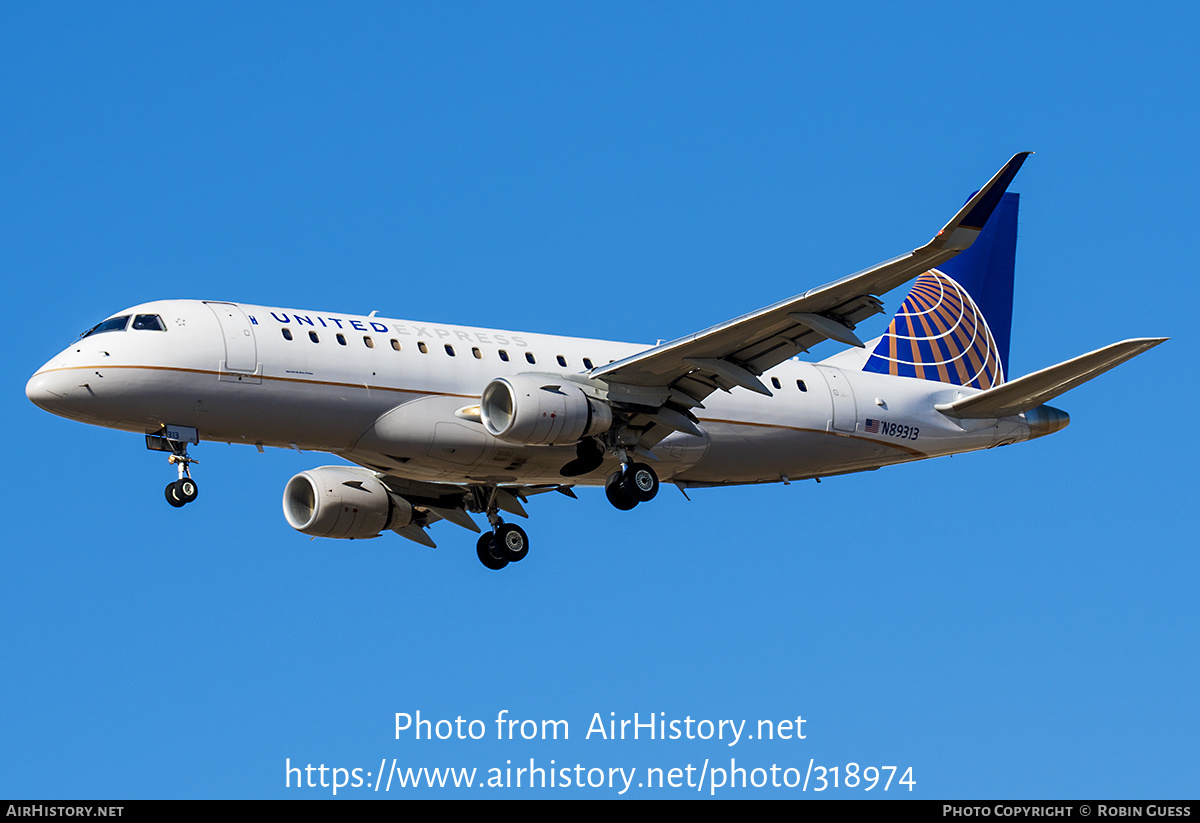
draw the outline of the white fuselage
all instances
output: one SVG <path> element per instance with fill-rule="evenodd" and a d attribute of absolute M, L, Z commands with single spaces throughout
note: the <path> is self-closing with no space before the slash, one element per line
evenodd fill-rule
<path fill-rule="evenodd" d="M 455 483 L 603 483 L 616 464 L 612 457 L 592 473 L 566 482 L 558 471 L 574 456 L 574 447 L 526 446 L 500 441 L 459 410 L 477 405 L 484 387 L 495 378 L 525 373 L 578 375 L 648 348 L 644 345 L 228 303 L 174 300 L 142 304 L 120 314 L 160 316 L 166 330 L 132 329 L 88 335 L 52 358 L 28 381 L 27 394 L 39 406 L 66 417 L 103 426 L 146 433 L 158 432 L 164 425 L 194 427 L 203 440 L 331 452 L 368 467 L 416 480 Z M 932 408 L 975 392 L 958 386 L 791 360 L 762 375 L 772 397 L 738 389 L 712 394 L 695 413 L 704 436 L 674 432 L 653 449 L 659 476 L 684 486 L 766 482 L 841 474 L 929 457 L 990 447 L 1039 435 L 1019 416 L 995 420 L 952 420 Z"/>

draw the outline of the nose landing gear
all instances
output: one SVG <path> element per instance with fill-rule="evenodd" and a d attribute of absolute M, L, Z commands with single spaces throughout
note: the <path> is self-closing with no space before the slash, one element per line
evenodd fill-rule
<path fill-rule="evenodd" d="M 188 456 L 187 451 L 188 443 L 199 443 L 199 435 L 197 429 L 183 426 L 168 426 L 164 425 L 160 431 L 147 434 L 145 440 L 147 449 L 157 451 L 169 452 L 168 461 L 177 467 L 178 479 L 165 487 L 165 498 L 171 506 L 179 508 L 195 500 L 198 493 L 197 483 L 190 477 L 189 464 L 200 462 Z"/>
<path fill-rule="evenodd" d="M 172 445 L 173 452 L 168 459 L 170 463 L 177 465 L 179 478 L 165 487 L 165 495 L 167 502 L 174 507 L 181 507 L 195 500 L 198 494 L 198 487 L 196 483 L 190 476 L 189 464 L 200 462 L 187 456 L 186 449 L 186 443 L 178 443 L 178 441 L 166 441 Z"/>
<path fill-rule="evenodd" d="M 195 500 L 198 494 L 197 484 L 190 476 L 189 464 L 200 462 L 188 456 L 187 451 L 188 443 L 199 443 L 199 436 L 196 429 L 182 426 L 164 426 L 160 431 L 146 435 L 146 446 L 149 450 L 170 452 L 167 460 L 178 468 L 178 479 L 165 487 L 165 498 L 171 506 L 179 508 Z"/>

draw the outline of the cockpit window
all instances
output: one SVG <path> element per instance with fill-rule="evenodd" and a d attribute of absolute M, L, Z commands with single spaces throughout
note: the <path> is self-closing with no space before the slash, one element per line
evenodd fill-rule
<path fill-rule="evenodd" d="M 151 314 L 140 314 L 135 316 L 131 328 L 135 330 L 143 330 L 166 331 L 166 327 L 160 316 Z"/>
<path fill-rule="evenodd" d="M 124 331 L 129 320 L 129 316 L 125 315 L 107 319 L 86 332 L 81 337 L 81 339 L 100 333 L 115 331 Z"/>

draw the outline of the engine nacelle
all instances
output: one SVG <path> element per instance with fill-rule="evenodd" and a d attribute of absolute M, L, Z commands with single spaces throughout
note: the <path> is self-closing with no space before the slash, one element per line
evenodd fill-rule
<path fill-rule="evenodd" d="M 612 409 L 605 403 L 588 397 L 579 386 L 553 375 L 523 374 L 495 379 L 486 386 L 481 396 L 480 417 L 487 431 L 494 436 L 508 442 L 530 445 L 570 445 L 587 436 L 602 433 L 611 428 L 613 421 Z"/>
<path fill-rule="evenodd" d="M 401 528 L 411 523 L 413 513 L 412 504 L 389 492 L 370 470 L 333 466 L 327 466 L 299 473 L 288 481 L 283 496 L 283 510 L 289 525 L 301 532 L 315 536 L 349 539 L 375 538 L 385 529 Z"/>

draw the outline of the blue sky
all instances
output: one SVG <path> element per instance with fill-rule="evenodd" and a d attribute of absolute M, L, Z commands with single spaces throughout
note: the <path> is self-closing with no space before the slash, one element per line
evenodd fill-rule
<path fill-rule="evenodd" d="M 1199 726 L 1195 447 L 1188 414 L 1198 400 L 1187 357 L 1195 342 L 1196 11 L 1190 4 L 1005 4 L 537 4 L 212 4 L 188 6 L 9 4 L 0 9 L 0 260 L 9 303 L 3 350 L 9 515 L 0 568 L 0 797 L 328 797 L 331 789 L 285 789 L 285 762 L 377 771 L 381 760 L 412 766 L 574 768 L 762 767 L 912 766 L 915 790 L 892 784 L 888 797 L 1195 797 Z M 1010 370 L 1023 374 L 1127 337 L 1170 336 L 1172 341 L 1059 399 L 1071 427 L 1035 443 L 811 483 L 660 495 L 653 504 L 617 513 L 596 490 L 532 500 L 530 559 L 497 575 L 481 567 L 468 534 L 442 524 L 435 551 L 402 540 L 312 541 L 287 527 L 278 504 L 287 479 L 330 458 L 206 443 L 195 450 L 201 499 L 180 511 L 161 500 L 171 469 L 137 437 L 46 415 L 22 396 L 27 376 L 84 329 L 126 306 L 163 297 L 207 298 L 634 341 L 677 337 L 892 257 L 923 242 L 1016 150 L 1036 150 L 1012 187 L 1023 194 Z M 804 741 L 585 740 L 592 716 L 805 721 Z M 396 712 L 486 722 L 487 740 L 395 740 Z M 382 791 L 374 797 L 614 797 L 607 788 Z M 494 740 L 499 711 L 518 719 L 567 719 L 569 741 Z M 718 791 L 717 796 L 815 796 L 768 787 Z M 696 790 L 634 788 L 626 796 L 686 797 Z"/>

